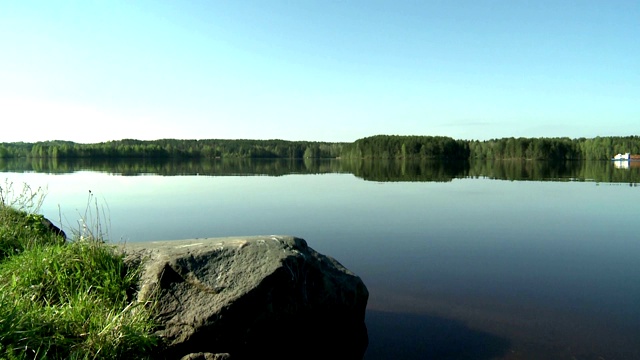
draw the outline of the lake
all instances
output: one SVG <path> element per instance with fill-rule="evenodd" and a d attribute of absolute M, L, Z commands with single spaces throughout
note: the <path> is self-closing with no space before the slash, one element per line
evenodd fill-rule
<path fill-rule="evenodd" d="M 640 210 L 640 167 L 616 165 L 607 161 L 555 163 L 524 161 L 483 162 L 315 161 L 218 160 L 207 162 L 102 162 L 0 161 L 1 176 L 14 185 L 27 184 L 34 188 L 43 187 L 47 195 L 40 211 L 70 234 L 80 230 L 80 219 L 99 219 L 100 229 L 113 242 L 136 242 L 192 238 L 276 234 L 294 235 L 305 239 L 313 249 L 335 258 L 363 279 L 370 293 L 366 317 L 370 343 L 364 359 L 640 359 L 640 241 L 637 217 Z"/>

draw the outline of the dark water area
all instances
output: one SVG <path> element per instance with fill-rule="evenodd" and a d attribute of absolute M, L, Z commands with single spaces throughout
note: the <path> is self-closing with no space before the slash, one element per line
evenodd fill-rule
<path fill-rule="evenodd" d="M 640 206 L 640 168 L 633 163 L 622 165 L 609 162 L 571 162 L 555 163 L 528 161 L 472 162 L 334 161 L 259 161 L 222 159 L 210 162 L 75 162 L 71 163 L 0 161 L 0 170 L 8 183 L 42 186 L 48 193 L 40 211 L 71 234 L 82 228 L 81 218 L 101 219 L 101 228 L 112 242 L 135 242 L 192 238 L 276 234 L 304 237 L 313 249 L 333 257 L 363 279 L 370 293 L 366 317 L 370 343 L 364 359 L 640 359 L 640 274 L 638 267 L 640 244 L 636 223 Z"/>
<path fill-rule="evenodd" d="M 499 358 L 507 354 L 511 346 L 509 339 L 499 337 L 486 332 L 471 329 L 462 322 L 441 317 L 394 312 L 368 311 L 367 318 L 370 343 L 366 359 L 376 360 L 389 359 L 468 359 L 485 360 Z"/>

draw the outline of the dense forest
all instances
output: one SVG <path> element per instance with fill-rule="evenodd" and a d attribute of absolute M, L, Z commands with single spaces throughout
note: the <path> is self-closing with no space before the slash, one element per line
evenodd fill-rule
<path fill-rule="evenodd" d="M 274 140 L 188 140 L 166 139 L 147 141 L 131 139 L 122 140 L 91 144 L 83 144 L 65 141 L 51 141 L 32 143 L 0 143 L 0 158 L 22 157 L 31 158 L 55 158 L 59 159 L 78 158 L 107 159 L 124 158 L 169 159 L 244 158 L 336 158 L 340 156 L 343 144 L 338 143 Z"/>
<path fill-rule="evenodd" d="M 384 159 L 395 158 L 418 159 L 466 159 L 470 156 L 468 141 L 455 140 L 448 137 L 380 135 L 378 135 L 357 140 L 351 144 L 343 145 L 343 151 L 341 155 L 348 158 L 379 158 Z"/>
<path fill-rule="evenodd" d="M 166 139 L 148 141 L 128 139 L 91 144 L 86 144 L 62 141 L 0 143 L 0 158 L 93 159 L 173 159 L 260 158 L 296 159 L 309 158 L 392 159 L 483 159 L 489 160 L 508 159 L 559 160 L 608 160 L 616 154 L 629 152 L 640 155 L 640 136 L 581 138 L 577 139 L 563 138 L 505 138 L 482 141 L 474 140 L 456 140 L 449 137 L 437 136 L 414 136 L 378 135 L 359 139 L 351 143 L 341 143 L 275 140 L 194 140 Z"/>
<path fill-rule="evenodd" d="M 471 141 L 469 145 L 471 158 L 482 159 L 525 159 L 548 160 L 607 160 L 619 153 L 627 153 L 640 154 L 640 136 L 628 136 L 626 137 L 598 137 L 589 139 L 583 138 L 576 139 L 562 138 L 507 138 L 484 141 Z"/>

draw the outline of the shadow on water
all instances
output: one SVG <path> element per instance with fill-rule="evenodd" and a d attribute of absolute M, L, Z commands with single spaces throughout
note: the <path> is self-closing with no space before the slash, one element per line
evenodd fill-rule
<path fill-rule="evenodd" d="M 509 349 L 511 345 L 508 340 L 491 334 L 471 329 L 458 321 L 433 316 L 368 310 L 366 314 L 366 320 L 369 339 L 369 344 L 364 359 L 369 360 L 396 359 L 415 360 L 419 359 L 448 360 L 460 360 L 464 359 L 485 360 L 503 357 Z"/>

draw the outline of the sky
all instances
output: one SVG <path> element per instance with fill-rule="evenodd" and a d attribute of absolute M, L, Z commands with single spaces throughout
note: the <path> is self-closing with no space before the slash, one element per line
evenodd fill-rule
<path fill-rule="evenodd" d="M 456 139 L 479 140 L 508 137 L 583 137 L 640 135 L 640 0 L 469 0 L 367 0 L 132 1 L 102 0 L 18 1 L 0 0 L 0 142 L 63 140 L 85 143 L 124 139 L 273 139 L 342 142 L 379 134 L 448 136 Z"/>

